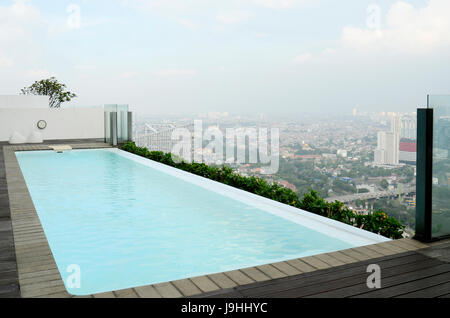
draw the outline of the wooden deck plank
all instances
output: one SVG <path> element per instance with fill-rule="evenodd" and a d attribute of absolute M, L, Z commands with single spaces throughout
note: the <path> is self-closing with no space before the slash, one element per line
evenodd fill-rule
<path fill-rule="evenodd" d="M 373 258 L 363 253 L 362 252 L 355 249 L 349 249 L 347 250 L 340 251 L 342 252 L 340 253 L 358 260 L 359 261 L 363 261 Z"/>
<path fill-rule="evenodd" d="M 271 265 L 263 265 L 261 266 L 257 266 L 256 268 L 265 274 L 272 279 L 282 278 L 288 276 L 282 272 L 275 267 Z"/>
<path fill-rule="evenodd" d="M 247 268 L 239 270 L 254 280 L 258 282 L 270 280 L 270 277 L 266 275 L 262 272 L 256 268 L 252 267 L 253 268 Z"/>
<path fill-rule="evenodd" d="M 450 271 L 450 264 L 442 264 L 435 260 L 429 260 L 429 261 L 417 263 L 412 266 L 405 266 L 397 267 L 391 271 L 382 269 L 382 287 L 380 290 L 370 291 L 367 286 L 365 280 L 362 282 L 360 281 L 355 284 L 356 280 L 351 283 L 347 283 L 347 286 L 343 288 L 340 285 L 337 289 L 336 286 L 329 286 L 335 290 L 321 292 L 310 295 L 309 297 L 323 297 L 327 298 L 332 297 L 360 297 L 364 298 L 368 297 L 372 297 L 377 293 L 379 297 L 383 297 L 384 289 L 393 285 L 400 284 L 443 273 Z"/>
<path fill-rule="evenodd" d="M 354 296 L 355 291 L 349 295 L 346 294 L 346 288 L 357 288 L 357 292 L 362 293 L 368 292 L 366 281 L 368 276 L 367 269 L 367 265 L 374 263 L 379 264 L 382 270 L 383 279 L 392 278 L 407 273 L 414 273 L 421 270 L 433 270 L 434 267 L 444 264 L 440 261 L 415 252 L 407 252 L 400 254 L 384 256 L 376 259 L 372 259 L 331 268 L 320 270 L 268 281 L 258 282 L 212 293 L 206 293 L 197 297 L 233 297 L 235 298 L 246 297 L 335 297 Z M 335 293 L 330 296 L 330 291 Z M 361 292 L 361 286 L 365 287 Z"/>
<path fill-rule="evenodd" d="M 153 286 L 160 295 L 164 298 L 177 298 L 182 297 L 182 294 L 170 283 L 160 283 L 158 284 L 153 285 Z"/>
<path fill-rule="evenodd" d="M 333 251 L 332 256 L 340 260 L 346 264 L 351 264 L 356 262 L 366 260 L 364 259 L 359 259 L 355 257 L 342 252 L 343 251 L 338 251 L 340 252 L 334 252 Z"/>
<path fill-rule="evenodd" d="M 435 285 L 431 287 L 420 290 L 406 294 L 401 295 L 396 297 L 403 298 L 438 298 L 446 295 L 450 290 L 450 282 L 446 282 L 446 283 Z"/>
<path fill-rule="evenodd" d="M 325 269 L 331 267 L 331 265 L 326 263 L 320 259 L 314 256 L 309 256 L 311 257 L 307 257 L 300 259 L 304 262 L 307 263 L 317 269 Z"/>
<path fill-rule="evenodd" d="M 16 297 L 20 296 L 19 278 L 18 274 L 13 235 L 13 230 L 11 216 L 10 203 L 7 183 L 6 178 L 5 158 L 3 144 L 0 143 L 0 244 L 0 297 L 5 298 Z"/>
<path fill-rule="evenodd" d="M 132 289 L 126 289 L 122 290 L 114 291 L 114 295 L 118 298 L 137 298 L 138 296 L 134 290 Z"/>
<path fill-rule="evenodd" d="M 243 285 L 250 284 L 256 282 L 244 273 L 238 270 L 233 271 L 225 272 L 224 274 L 238 285 Z"/>
<path fill-rule="evenodd" d="M 286 262 L 281 262 L 272 264 L 271 265 L 275 267 L 282 272 L 288 276 L 291 276 L 301 274 L 301 272 L 297 269 Z"/>
<path fill-rule="evenodd" d="M 220 287 L 216 285 L 213 281 L 206 276 L 201 276 L 199 277 L 195 277 L 190 279 L 200 290 L 204 292 L 208 292 L 220 289 Z"/>
<path fill-rule="evenodd" d="M 322 270 L 284 278 L 274 281 L 274 280 L 240 287 L 239 289 L 242 290 L 257 288 L 261 288 L 261 290 L 269 286 L 278 286 L 279 289 L 291 287 L 289 286 L 301 285 L 305 286 L 307 285 L 324 283 L 330 280 L 354 276 L 356 274 L 366 274 L 367 265 L 371 262 L 360 262 L 329 269 Z M 426 260 L 427 258 L 421 255 L 408 254 L 405 256 L 394 258 L 386 258 L 376 259 L 377 263 L 387 268 L 400 265 Z"/>
<path fill-rule="evenodd" d="M 332 266 L 337 266 L 344 265 L 345 263 L 327 254 L 319 254 L 321 255 L 316 255 L 316 259 L 317 258 L 323 261 L 323 262 Z"/>
<path fill-rule="evenodd" d="M 232 288 L 237 286 L 237 284 L 223 273 L 220 273 L 216 274 L 208 275 L 209 278 L 221 288 L 225 289 Z"/>
<path fill-rule="evenodd" d="M 162 297 L 153 286 L 141 286 L 143 287 L 138 287 L 134 288 L 139 297 L 144 298 L 162 298 Z"/>
<path fill-rule="evenodd" d="M 310 265 L 298 259 L 293 260 L 287 261 L 288 264 L 294 267 L 301 272 L 304 273 L 315 271 L 316 269 Z"/>
<path fill-rule="evenodd" d="M 187 279 L 181 279 L 183 280 L 172 281 L 172 282 L 184 296 L 191 296 L 193 295 L 202 293 L 202 289 L 201 291 L 191 280 Z"/>

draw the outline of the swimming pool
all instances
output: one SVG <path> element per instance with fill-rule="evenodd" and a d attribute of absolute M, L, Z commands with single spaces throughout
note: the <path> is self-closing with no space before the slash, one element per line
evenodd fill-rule
<path fill-rule="evenodd" d="M 84 295 L 141 286 L 191 277 L 227 271 L 387 241 L 384 237 L 315 215 L 157 163 L 117 149 L 74 150 L 60 154 L 50 151 L 15 152 L 17 158 L 57 265 L 68 292 L 75 295 Z M 72 272 L 73 264 L 80 269 L 81 285 L 76 287 L 68 286 L 67 281 Z"/>

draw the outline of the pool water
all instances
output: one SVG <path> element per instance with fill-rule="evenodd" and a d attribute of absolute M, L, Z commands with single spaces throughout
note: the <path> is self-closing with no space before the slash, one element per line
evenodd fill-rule
<path fill-rule="evenodd" d="M 147 166 L 116 149 L 97 150 L 74 150 L 60 154 L 50 151 L 19 152 L 16 155 L 57 265 L 67 289 L 73 295 L 83 295 L 135 287 L 254 266 L 354 247 L 356 243 L 341 240 L 263 210 L 258 207 L 169 174 L 154 163 L 155 167 Z M 71 286 L 68 282 L 73 269 L 72 264 L 80 269 L 80 286 Z"/>

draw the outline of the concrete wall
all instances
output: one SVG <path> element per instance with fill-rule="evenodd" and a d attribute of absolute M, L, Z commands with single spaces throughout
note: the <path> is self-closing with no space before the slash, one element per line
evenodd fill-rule
<path fill-rule="evenodd" d="M 49 96 L 25 95 L 0 95 L 0 108 L 10 108 L 14 109 L 23 108 L 49 108 Z"/>
<path fill-rule="evenodd" d="M 71 108 L 49 109 L 47 100 L 47 108 L 35 108 L 13 107 L 4 108 L 0 107 L 0 141 L 8 141 L 10 137 L 14 132 L 18 132 L 26 138 L 34 131 L 38 131 L 42 133 L 44 140 L 104 138 L 104 112 L 103 108 Z M 45 120 L 47 123 L 47 128 L 41 130 L 36 127 L 39 120 Z"/>

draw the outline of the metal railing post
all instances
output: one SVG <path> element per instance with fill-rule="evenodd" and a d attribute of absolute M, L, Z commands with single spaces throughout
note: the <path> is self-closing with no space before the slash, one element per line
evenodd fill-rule
<path fill-rule="evenodd" d="M 127 117 L 128 121 L 127 126 L 128 130 L 127 135 L 128 133 L 127 140 L 128 141 L 133 141 L 133 125 L 132 127 L 133 119 L 133 114 L 132 112 L 128 112 L 128 116 Z"/>
<path fill-rule="evenodd" d="M 415 238 L 416 238 L 422 241 L 432 241 L 432 176 L 433 154 L 433 108 L 428 108 L 426 109 L 418 109 L 417 116 L 417 169 L 416 192 L 417 197 L 416 214 L 416 231 Z"/>
<path fill-rule="evenodd" d="M 110 116 L 111 122 L 110 126 L 111 128 L 111 142 L 113 146 L 117 146 L 118 142 L 118 135 L 117 116 L 117 112 L 111 112 L 111 118 Z"/>

